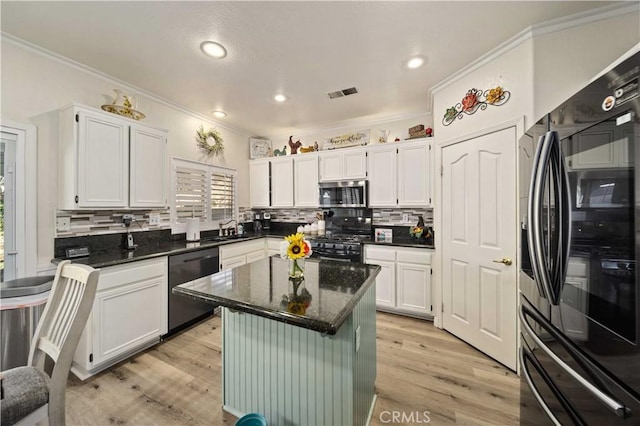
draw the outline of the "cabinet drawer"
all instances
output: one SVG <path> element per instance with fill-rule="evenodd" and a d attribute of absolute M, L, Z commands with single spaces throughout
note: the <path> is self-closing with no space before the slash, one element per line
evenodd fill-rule
<path fill-rule="evenodd" d="M 431 261 L 432 253 L 429 251 L 421 249 L 416 249 L 414 250 L 397 250 L 397 261 L 407 263 L 414 263 L 424 265 L 430 265 Z"/>
<path fill-rule="evenodd" d="M 166 256 L 158 259 L 153 259 L 120 265 L 102 268 L 100 272 L 98 283 L 98 291 L 104 291 L 121 285 L 124 283 L 128 284 L 143 280 L 166 275 L 168 269 Z"/>
<path fill-rule="evenodd" d="M 375 247 L 371 246 L 365 246 L 365 255 L 366 261 L 372 260 L 395 261 L 396 259 L 396 249 L 392 248 Z"/>
<path fill-rule="evenodd" d="M 256 240 L 236 243 L 220 246 L 220 259 L 223 260 L 233 257 L 236 257 L 244 255 L 248 253 L 257 251 L 261 250 L 265 250 L 265 240 L 262 238 Z"/>

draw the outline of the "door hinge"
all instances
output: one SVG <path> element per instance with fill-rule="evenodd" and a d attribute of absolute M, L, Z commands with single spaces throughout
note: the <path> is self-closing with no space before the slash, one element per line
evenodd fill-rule
<path fill-rule="evenodd" d="M 433 269 L 430 269 L 430 274 L 433 275 Z"/>
<path fill-rule="evenodd" d="M 93 362 L 93 355 L 92 352 L 89 356 L 89 362 Z"/>
<path fill-rule="evenodd" d="M 78 122 L 79 122 L 79 114 L 76 114 L 75 117 L 75 121 Z"/>
<path fill-rule="evenodd" d="M 429 204 L 431 204 L 432 203 L 431 196 L 429 199 Z"/>
<path fill-rule="evenodd" d="M 445 313 L 444 312 L 445 308 L 444 306 L 444 302 L 442 302 L 441 307 L 441 312 Z"/>
<path fill-rule="evenodd" d="M 443 167 L 441 164 L 441 168 L 440 173 L 442 177 L 443 175 Z"/>
<path fill-rule="evenodd" d="M 431 151 L 432 147 L 430 143 L 428 146 L 430 151 Z"/>
<path fill-rule="evenodd" d="M 430 311 L 433 312 L 433 307 L 434 306 L 430 305 Z"/>
<path fill-rule="evenodd" d="M 79 197 L 76 195 L 74 199 L 75 199 L 75 203 L 78 203 L 79 201 Z"/>

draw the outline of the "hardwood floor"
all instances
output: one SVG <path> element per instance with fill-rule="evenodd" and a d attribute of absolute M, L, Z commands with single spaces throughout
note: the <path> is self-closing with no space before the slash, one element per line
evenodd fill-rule
<path fill-rule="evenodd" d="M 515 374 L 448 333 L 433 327 L 432 323 L 385 313 L 378 313 L 378 364 L 376 390 L 378 396 L 371 425 L 396 424 L 402 424 L 465 425 L 515 425 L 519 423 L 519 379 Z M 221 410 L 221 326 L 219 317 L 214 317 L 154 347 L 83 382 L 71 375 L 67 392 L 67 425 L 233 425 L 236 418 Z"/>

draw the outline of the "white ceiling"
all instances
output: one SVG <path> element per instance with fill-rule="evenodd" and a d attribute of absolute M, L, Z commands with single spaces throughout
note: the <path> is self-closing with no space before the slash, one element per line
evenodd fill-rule
<path fill-rule="evenodd" d="M 210 116 L 213 110 L 221 109 L 229 113 L 227 118 L 213 120 L 258 135 L 288 134 L 301 129 L 329 127 L 352 120 L 374 120 L 430 111 L 427 94 L 430 88 L 498 45 L 531 25 L 610 4 L 602 1 L 516 1 L 512 2 L 448 1 L 248 2 L 126 1 L 32 2 L 3 0 L 0 5 L 2 31 L 98 70 L 195 112 Z M 220 61 L 205 57 L 198 48 L 203 40 L 215 40 L 226 46 L 229 55 Z M 404 69 L 404 61 L 417 54 L 426 56 L 426 65 L 416 70 Z M 326 93 L 356 86 L 359 94 L 330 100 Z M 278 104 L 272 98 L 277 91 L 290 97 L 286 103 Z"/>

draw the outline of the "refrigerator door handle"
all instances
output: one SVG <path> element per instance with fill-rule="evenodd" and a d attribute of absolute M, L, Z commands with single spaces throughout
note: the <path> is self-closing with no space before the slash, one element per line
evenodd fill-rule
<path fill-rule="evenodd" d="M 560 177 L 563 183 L 562 187 L 561 212 L 561 245 L 562 263 L 561 284 L 558 289 L 557 298 L 559 304 L 566 277 L 568 267 L 571 242 L 572 220 L 570 182 L 565 157 L 562 152 L 560 142 L 558 144 L 560 163 Z"/>
<path fill-rule="evenodd" d="M 630 409 L 603 392 L 588 381 L 581 375 L 568 365 L 560 358 L 541 340 L 528 323 L 525 316 L 525 309 L 523 305 L 519 311 L 521 325 L 534 342 L 539 347 L 560 367 L 584 388 L 609 409 L 614 412 L 617 416 L 624 418 L 630 414 Z"/>
<path fill-rule="evenodd" d="M 528 221 L 529 243 L 530 255 L 534 277 L 542 296 L 551 302 L 553 292 L 551 286 L 551 279 L 550 272 L 546 263 L 543 244 L 543 238 L 544 238 L 541 213 L 544 194 L 545 183 L 551 159 L 551 149 L 553 145 L 553 141 L 552 132 L 547 132 L 544 137 L 540 137 L 536 152 L 534 159 L 534 169 L 532 175 L 532 180 L 529 193 L 528 208 Z"/>

